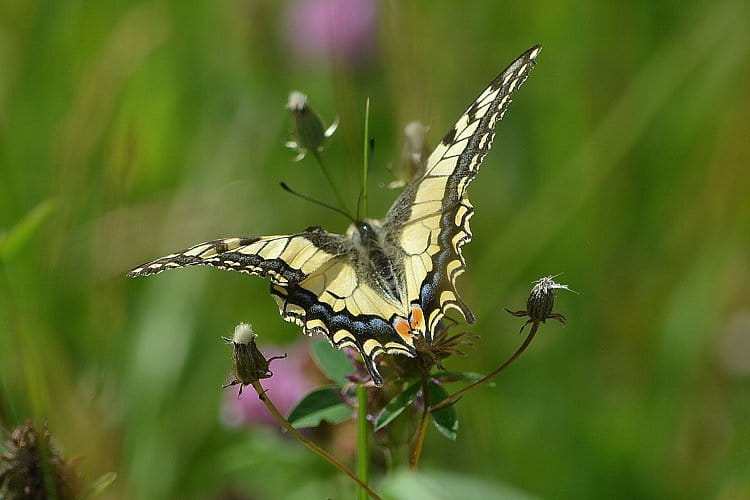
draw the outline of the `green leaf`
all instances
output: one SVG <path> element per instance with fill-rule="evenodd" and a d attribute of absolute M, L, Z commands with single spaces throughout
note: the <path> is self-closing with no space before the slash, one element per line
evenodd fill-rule
<path fill-rule="evenodd" d="M 40 203 L 28 213 L 13 227 L 3 234 L 0 234 L 0 260 L 7 261 L 17 255 L 33 236 L 46 218 L 50 215 L 55 207 L 55 203 L 53 199 L 49 199 Z"/>
<path fill-rule="evenodd" d="M 459 426 L 455 405 L 450 405 L 432 413 L 432 419 L 434 424 L 439 432 L 449 439 L 456 440 Z M 428 399 L 430 406 L 436 405 L 447 397 L 448 395 L 444 388 L 440 385 L 431 381 L 428 384 Z"/>
<path fill-rule="evenodd" d="M 353 370 L 353 365 L 351 359 L 343 352 L 334 348 L 328 341 L 322 340 L 312 344 L 312 356 L 317 365 L 326 376 L 333 381 L 342 386 L 348 382 L 347 376 L 351 374 Z"/>
<path fill-rule="evenodd" d="M 473 383 L 483 379 L 486 375 L 475 372 L 465 372 L 443 371 L 439 371 L 432 375 L 435 378 L 439 380 L 443 383 L 464 382 L 469 382 Z M 491 381 L 484 384 L 488 387 L 493 387 L 496 385 Z"/>
<path fill-rule="evenodd" d="M 408 387 L 392 399 L 385 407 L 377 418 L 375 424 L 375 431 L 378 431 L 386 426 L 397 417 L 410 405 L 414 402 L 421 386 L 421 382 L 418 381 Z"/>
<path fill-rule="evenodd" d="M 353 413 L 353 409 L 342 402 L 340 394 L 340 388 L 336 386 L 326 386 L 312 391 L 303 398 L 292 410 L 289 415 L 288 419 L 295 428 L 305 428 L 318 426 L 323 420 L 333 423 L 339 423 L 350 419 Z"/>
<path fill-rule="evenodd" d="M 383 497 L 392 500 L 424 500 L 449 499 L 514 500 L 536 500 L 537 497 L 504 483 L 490 481 L 485 478 L 468 476 L 449 470 L 416 471 L 401 470 L 385 476 L 379 484 L 379 491 Z"/>

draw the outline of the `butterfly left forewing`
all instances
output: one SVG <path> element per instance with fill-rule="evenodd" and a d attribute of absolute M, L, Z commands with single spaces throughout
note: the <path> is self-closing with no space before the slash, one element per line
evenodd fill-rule
<path fill-rule="evenodd" d="M 167 270 L 199 265 L 203 265 L 270 278 L 273 283 L 284 285 L 301 281 L 338 255 L 347 252 L 347 240 L 340 236 L 328 233 L 318 228 L 312 228 L 296 235 L 224 238 L 203 242 L 144 264 L 129 272 L 127 276 L 136 277 L 157 274 Z"/>
<path fill-rule="evenodd" d="M 452 127 L 429 157 L 424 173 L 410 182 L 386 215 L 384 226 L 389 232 L 388 239 L 405 254 L 404 264 L 409 301 L 420 305 L 425 314 L 427 339 L 431 341 L 431 334 L 448 309 L 457 308 L 468 322 L 473 322 L 473 315 L 461 298 L 455 286 L 456 279 L 466 268 L 461 248 L 472 238 L 469 221 L 473 213 L 473 207 L 467 198 L 466 188 L 476 174 L 493 141 L 495 125 L 503 116 L 510 102 L 511 96 L 527 78 L 541 49 L 536 45 L 525 52 L 493 80 Z"/>

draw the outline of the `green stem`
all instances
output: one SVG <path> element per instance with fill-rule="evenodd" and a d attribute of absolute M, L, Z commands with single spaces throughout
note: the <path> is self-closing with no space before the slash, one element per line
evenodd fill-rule
<path fill-rule="evenodd" d="M 362 193 L 363 219 L 367 218 L 368 208 L 367 188 L 368 184 L 369 142 L 369 124 L 370 102 L 369 97 L 366 101 L 365 112 L 364 137 L 363 146 L 363 161 L 362 184 Z"/>
<path fill-rule="evenodd" d="M 40 463 L 42 467 L 44 490 L 48 499 L 52 500 L 58 500 L 59 496 L 50 458 L 50 449 L 49 442 L 46 438 L 44 425 L 40 423 L 33 423 L 34 431 L 37 435 L 37 441 Z"/>
<path fill-rule="evenodd" d="M 531 329 L 523 343 L 515 353 L 504 363 L 494 371 L 478 381 L 450 395 L 440 402 L 430 408 L 430 413 L 452 404 L 465 394 L 473 390 L 489 381 L 500 373 L 513 363 L 526 349 L 530 344 L 534 337 L 539 327 L 539 322 L 533 322 Z"/>
<path fill-rule="evenodd" d="M 369 446 L 369 427 L 367 419 L 368 396 L 366 388 L 361 384 L 357 386 L 358 415 L 357 413 L 357 473 L 361 481 L 366 487 L 360 487 L 358 494 L 358 500 L 367 500 L 367 493 L 366 486 L 369 480 L 369 463 L 370 459 Z"/>
<path fill-rule="evenodd" d="M 430 415 L 429 399 L 427 379 L 425 373 L 422 373 L 422 394 L 424 401 L 423 411 L 416 439 L 414 450 L 411 459 L 411 469 L 415 470 L 418 468 L 422 452 Z"/>
<path fill-rule="evenodd" d="M 338 190 L 328 170 L 322 160 L 321 154 L 317 151 L 313 150 L 312 152 L 313 156 L 320 167 L 340 205 L 343 210 L 347 212 L 347 207 L 341 194 Z"/>
<path fill-rule="evenodd" d="M 258 393 L 259 397 L 271 413 L 287 431 L 311 450 L 322 457 L 332 465 L 347 475 L 354 481 L 360 485 L 361 490 L 365 491 L 365 500 L 368 493 L 374 500 L 382 500 L 382 498 L 376 493 L 364 482 L 357 477 L 349 468 L 323 449 L 303 435 L 295 428 L 291 424 L 279 411 L 267 395 L 259 380 L 251 384 L 254 389 Z"/>
<path fill-rule="evenodd" d="M 390 475 L 397 470 L 408 465 L 410 452 L 410 447 L 407 445 L 398 444 L 400 445 L 391 445 L 386 450 L 386 461 L 387 471 Z"/>

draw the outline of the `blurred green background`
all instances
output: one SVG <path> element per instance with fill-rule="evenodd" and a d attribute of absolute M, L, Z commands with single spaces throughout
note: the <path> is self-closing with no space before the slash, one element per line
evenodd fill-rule
<path fill-rule="evenodd" d="M 533 43 L 545 44 L 536 68 L 500 125 L 494 148 L 472 188 L 474 241 L 464 251 L 470 265 L 459 286 L 478 318 L 479 348 L 448 362 L 449 368 L 489 372 L 519 345 L 518 322 L 501 309 L 522 307 L 533 279 L 556 273 L 581 295 L 558 294 L 557 308 L 570 322 L 545 326 L 527 354 L 491 387 L 471 394 L 458 403 L 461 429 L 455 444 L 429 430 L 424 467 L 479 479 L 520 494 L 546 498 L 750 498 L 750 29 L 750 7 L 746 1 L 530 2 L 352 1 L 333 23 L 322 20 L 331 1 L 214 0 L 180 1 L 1 0 L 0 15 L 0 424 L 9 428 L 28 418 L 46 421 L 65 455 L 83 458 L 76 469 L 89 481 L 111 470 L 120 474 L 105 498 L 348 498 L 354 489 L 325 463 L 269 428 L 228 428 L 219 417 L 230 352 L 218 339 L 240 321 L 252 321 L 263 342 L 290 345 L 301 338 L 295 326 L 282 322 L 262 280 L 208 269 L 192 269 L 139 280 L 125 279 L 124 272 L 146 260 L 215 237 L 286 233 L 323 223 L 331 231 L 344 231 L 346 220 L 282 193 L 280 179 L 322 199 L 335 200 L 311 159 L 294 164 L 282 144 L 288 138 L 287 92 L 302 89 L 325 120 L 340 116 L 341 126 L 325 156 L 352 205 L 358 192 L 364 100 L 372 100 L 371 132 L 376 141 L 370 188 L 370 214 L 383 214 L 397 193 L 381 187 L 391 179 L 387 166 L 398 162 L 404 124 L 415 119 L 428 124 L 433 145 L 495 74 Z M 317 48 L 315 25 L 352 29 L 352 34 Z"/>

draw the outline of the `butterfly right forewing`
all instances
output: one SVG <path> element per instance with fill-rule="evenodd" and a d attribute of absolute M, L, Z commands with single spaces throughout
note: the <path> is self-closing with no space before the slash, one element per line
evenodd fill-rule
<path fill-rule="evenodd" d="M 472 235 L 469 224 L 473 209 L 466 192 L 467 187 L 474 178 L 495 137 L 495 126 L 502 117 L 511 101 L 511 95 L 525 82 L 542 47 L 537 45 L 527 50 L 494 79 L 461 116 L 430 155 L 424 173 L 410 182 L 386 215 L 384 226 L 389 233 L 389 239 L 404 252 L 409 300 L 420 304 L 425 314 L 428 340 L 440 320 L 448 309 L 457 308 L 468 322 L 473 322 L 473 315 L 461 298 L 456 288 L 456 279 L 466 269 L 461 247 L 471 240 Z"/>

